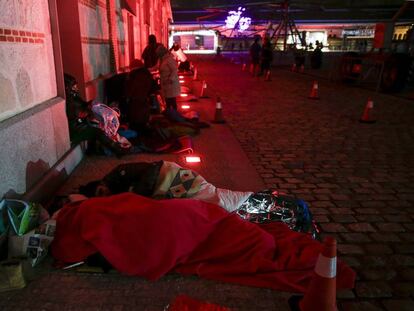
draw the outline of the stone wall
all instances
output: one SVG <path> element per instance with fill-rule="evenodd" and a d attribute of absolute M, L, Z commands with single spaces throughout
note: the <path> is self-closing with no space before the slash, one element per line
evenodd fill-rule
<path fill-rule="evenodd" d="M 58 97 L 56 74 L 48 0 L 27 1 L 7 0 L 0 0 L 0 6 L 2 10 L 0 17 L 0 151 L 0 198 L 7 192 L 24 193 L 40 179 L 69 149 L 69 139 L 64 99 Z"/>
<path fill-rule="evenodd" d="M 20 1 L 0 0 L 0 6 L 2 10 L 0 17 L 0 100 L 0 121 L 34 106 L 53 97 L 57 94 L 53 51 L 49 19 L 48 0 L 36 1 Z"/>

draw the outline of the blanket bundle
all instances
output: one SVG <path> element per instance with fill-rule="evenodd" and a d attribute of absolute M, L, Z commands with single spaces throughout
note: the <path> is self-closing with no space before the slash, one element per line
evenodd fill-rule
<path fill-rule="evenodd" d="M 98 251 L 119 271 L 126 274 L 141 276 L 154 281 L 173 270 L 185 274 L 195 274 L 204 278 L 293 292 L 304 292 L 309 284 L 317 258 L 322 248 L 321 244 L 307 235 L 292 231 L 283 223 L 254 224 L 244 220 L 234 213 L 229 213 L 219 206 L 198 200 L 186 199 L 155 200 L 131 193 L 126 193 L 107 197 L 95 198 L 67 205 L 58 213 L 56 234 L 52 246 L 52 254 L 58 260 L 69 263 L 81 261 Z M 353 288 L 356 273 L 345 264 L 339 261 L 337 275 L 337 288 Z"/>

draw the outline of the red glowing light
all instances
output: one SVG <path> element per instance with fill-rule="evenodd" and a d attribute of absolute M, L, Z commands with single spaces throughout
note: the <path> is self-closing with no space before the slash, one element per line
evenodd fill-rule
<path fill-rule="evenodd" d="M 185 93 L 179 95 L 182 97 L 188 97 L 188 94 L 183 94 Z"/>
<path fill-rule="evenodd" d="M 360 64 L 354 64 L 352 68 L 352 73 L 361 73 L 362 69 L 362 65 Z"/>
<path fill-rule="evenodd" d="M 181 105 L 181 108 L 184 109 L 190 109 L 190 105 Z"/>
<path fill-rule="evenodd" d="M 179 78 L 180 79 L 184 79 L 184 76 L 180 75 Z"/>
<path fill-rule="evenodd" d="M 182 83 L 186 82 L 183 80 L 178 81 L 181 83 Z"/>
<path fill-rule="evenodd" d="M 198 156 L 186 156 L 185 160 L 186 160 L 187 163 L 199 163 L 201 162 L 201 158 Z"/>

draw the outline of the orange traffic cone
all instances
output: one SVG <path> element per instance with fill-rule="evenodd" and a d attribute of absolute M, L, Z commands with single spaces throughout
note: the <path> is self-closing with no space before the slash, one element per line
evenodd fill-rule
<path fill-rule="evenodd" d="M 297 68 L 296 63 L 294 63 L 291 68 L 292 73 L 293 72 L 297 71 Z"/>
<path fill-rule="evenodd" d="M 247 64 L 245 63 L 243 63 L 242 67 L 242 71 L 246 71 Z"/>
<path fill-rule="evenodd" d="M 297 311 L 337 311 L 336 300 L 336 274 L 337 268 L 336 261 L 336 240 L 332 237 L 327 237 L 324 241 L 324 248 L 320 254 L 314 269 L 314 275 L 303 298 L 302 297 L 294 296 L 289 299 L 289 304 L 292 310 Z"/>
<path fill-rule="evenodd" d="M 267 70 L 265 76 L 265 81 L 271 81 L 270 77 L 271 75 L 271 71 L 269 70 Z"/>
<path fill-rule="evenodd" d="M 203 98 L 208 98 L 208 97 L 205 93 L 205 92 L 207 89 L 207 84 L 205 80 L 203 80 L 201 87 L 200 96 L 198 97 Z"/>
<path fill-rule="evenodd" d="M 217 97 L 216 105 L 215 116 L 214 120 L 211 122 L 218 124 L 222 124 L 226 122 L 224 119 L 223 115 L 221 99 L 220 97 Z"/>
<path fill-rule="evenodd" d="M 374 105 L 372 99 L 370 98 L 369 97 L 363 113 L 359 121 L 362 123 L 374 123 L 376 122 L 375 118 L 373 118 L 372 114 Z"/>
<path fill-rule="evenodd" d="M 254 64 L 250 64 L 250 68 L 249 71 L 253 76 L 255 73 L 255 65 Z"/>
<path fill-rule="evenodd" d="M 194 71 L 193 80 L 197 80 L 198 78 L 197 73 L 198 75 L 197 68 L 196 66 L 194 69 Z"/>
<path fill-rule="evenodd" d="M 304 73 L 304 68 L 305 70 L 304 65 L 305 64 L 302 64 L 300 68 L 300 73 Z"/>
<path fill-rule="evenodd" d="M 308 98 L 311 99 L 317 100 L 320 99 L 318 93 L 318 82 L 315 80 L 312 87 L 310 94 Z"/>

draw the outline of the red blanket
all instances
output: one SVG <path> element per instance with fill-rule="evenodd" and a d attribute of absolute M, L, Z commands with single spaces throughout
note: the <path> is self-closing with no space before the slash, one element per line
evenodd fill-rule
<path fill-rule="evenodd" d="M 321 249 L 321 244 L 308 236 L 292 231 L 282 223 L 272 223 L 260 227 L 225 211 L 221 207 L 196 200 L 186 199 L 177 199 L 157 201 L 130 193 L 126 193 L 109 197 L 95 198 L 65 206 L 58 215 L 56 236 L 52 244 L 52 254 L 56 259 L 66 262 L 77 262 L 98 251 L 119 271 L 131 275 L 143 276 L 152 280 L 157 279 L 172 270 L 185 274 L 196 274 L 205 278 L 294 292 L 304 292 L 309 283 L 317 257 Z M 352 288 L 354 284 L 355 272 L 343 263 L 338 263 L 337 288 Z"/>

